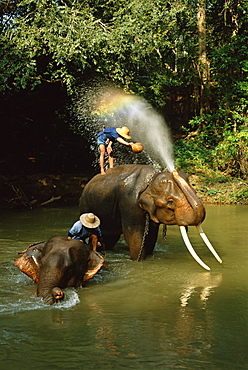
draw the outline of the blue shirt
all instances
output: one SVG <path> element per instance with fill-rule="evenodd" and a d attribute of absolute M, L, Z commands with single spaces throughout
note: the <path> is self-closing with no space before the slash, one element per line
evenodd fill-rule
<path fill-rule="evenodd" d="M 93 234 L 99 236 L 97 237 L 102 237 L 102 235 L 100 227 L 94 228 L 88 228 L 83 225 L 82 224 L 80 221 L 78 221 L 74 223 L 72 227 L 68 232 L 68 236 L 72 238 L 73 239 L 80 239 L 84 241 Z"/>
<path fill-rule="evenodd" d="M 116 141 L 120 136 L 117 132 L 115 127 L 108 127 L 99 133 L 98 134 L 98 145 L 103 144 L 105 144 L 107 139 L 108 139 L 114 143 L 116 142 Z"/>

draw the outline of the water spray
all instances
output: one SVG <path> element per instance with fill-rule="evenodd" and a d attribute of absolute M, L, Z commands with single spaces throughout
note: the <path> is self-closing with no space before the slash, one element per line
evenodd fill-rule
<path fill-rule="evenodd" d="M 155 111 L 155 109 L 145 100 L 130 94 L 126 94 L 122 89 L 102 84 L 88 87 L 78 97 L 76 104 L 76 111 L 79 122 L 81 121 L 80 129 L 90 142 L 92 150 L 96 152 L 97 159 L 99 155 L 96 143 L 96 136 L 98 132 L 102 130 L 102 126 L 111 127 L 118 127 L 127 126 L 130 130 L 132 137 L 132 142 L 136 141 L 142 143 L 144 150 L 137 150 L 136 155 L 130 150 L 127 154 L 127 150 L 120 145 L 115 153 L 116 164 L 132 163 L 151 164 L 162 169 L 167 168 L 171 173 L 174 169 L 174 161 L 173 146 L 170 132 L 163 117 Z"/>

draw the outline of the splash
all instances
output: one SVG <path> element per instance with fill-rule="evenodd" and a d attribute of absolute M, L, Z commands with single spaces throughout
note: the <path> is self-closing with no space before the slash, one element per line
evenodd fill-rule
<path fill-rule="evenodd" d="M 128 94 L 117 87 L 100 85 L 101 87 L 87 88 L 86 93 L 84 90 L 84 96 L 79 99 L 78 112 L 81 112 L 81 121 L 84 116 L 84 123 L 81 124 L 81 130 L 84 131 L 92 143 L 92 149 L 94 149 L 96 144 L 96 134 L 102 130 L 102 126 L 111 127 L 116 127 L 127 126 L 130 130 L 133 142 L 137 141 L 142 143 L 144 147 L 144 151 L 139 154 L 127 153 L 127 149 L 118 147 L 118 153 L 115 153 L 117 164 L 128 163 L 142 163 L 152 164 L 159 167 L 166 168 L 172 172 L 174 168 L 174 158 L 172 141 L 170 132 L 162 116 L 156 112 L 154 108 L 146 101 L 134 95 Z"/>

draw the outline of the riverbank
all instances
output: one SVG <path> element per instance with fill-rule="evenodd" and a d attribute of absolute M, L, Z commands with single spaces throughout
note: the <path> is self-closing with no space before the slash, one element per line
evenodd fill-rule
<path fill-rule="evenodd" d="M 63 205 L 77 205 L 83 188 L 91 177 L 89 174 L 79 174 L 75 175 L 65 174 L 61 175 L 43 174 L 37 174 L 33 175 L 22 175 L 10 178 L 5 177 L 1 177 L 0 186 L 0 208 L 30 208 Z M 215 204 L 235 204 L 248 205 L 248 182 L 237 178 L 232 178 L 210 176 L 200 172 L 194 174 L 189 177 L 191 183 L 197 194 L 204 203 Z"/>
<path fill-rule="evenodd" d="M 191 185 L 193 186 L 197 194 L 202 200 L 204 203 L 215 204 L 231 204 L 248 205 L 248 181 L 239 178 L 235 178 L 228 176 L 218 176 L 218 174 L 212 175 L 210 176 L 205 173 L 201 173 L 195 174 L 189 177 Z"/>
<path fill-rule="evenodd" d="M 83 188 L 90 178 L 90 175 L 78 175 L 64 174 L 62 175 L 58 174 L 54 175 L 50 174 L 36 174 L 34 175 L 20 175 L 16 177 L 6 178 L 8 177 L 2 177 L 0 183 L 0 208 L 25 208 L 32 209 L 37 207 L 41 207 L 61 205 L 77 205 Z"/>

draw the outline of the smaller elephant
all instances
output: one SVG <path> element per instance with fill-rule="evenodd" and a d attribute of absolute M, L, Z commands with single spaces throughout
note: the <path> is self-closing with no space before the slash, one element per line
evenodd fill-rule
<path fill-rule="evenodd" d="M 37 282 L 37 296 L 42 297 L 44 302 L 50 305 L 64 298 L 64 293 L 62 289 L 69 287 L 75 287 L 84 286 L 88 280 L 94 276 L 103 265 L 104 261 L 103 257 L 96 252 L 90 250 L 86 244 L 80 241 L 57 236 L 50 239 L 46 242 L 37 242 L 30 245 L 27 249 L 20 253 L 21 255 L 14 263 L 17 267 L 34 281 Z"/>

